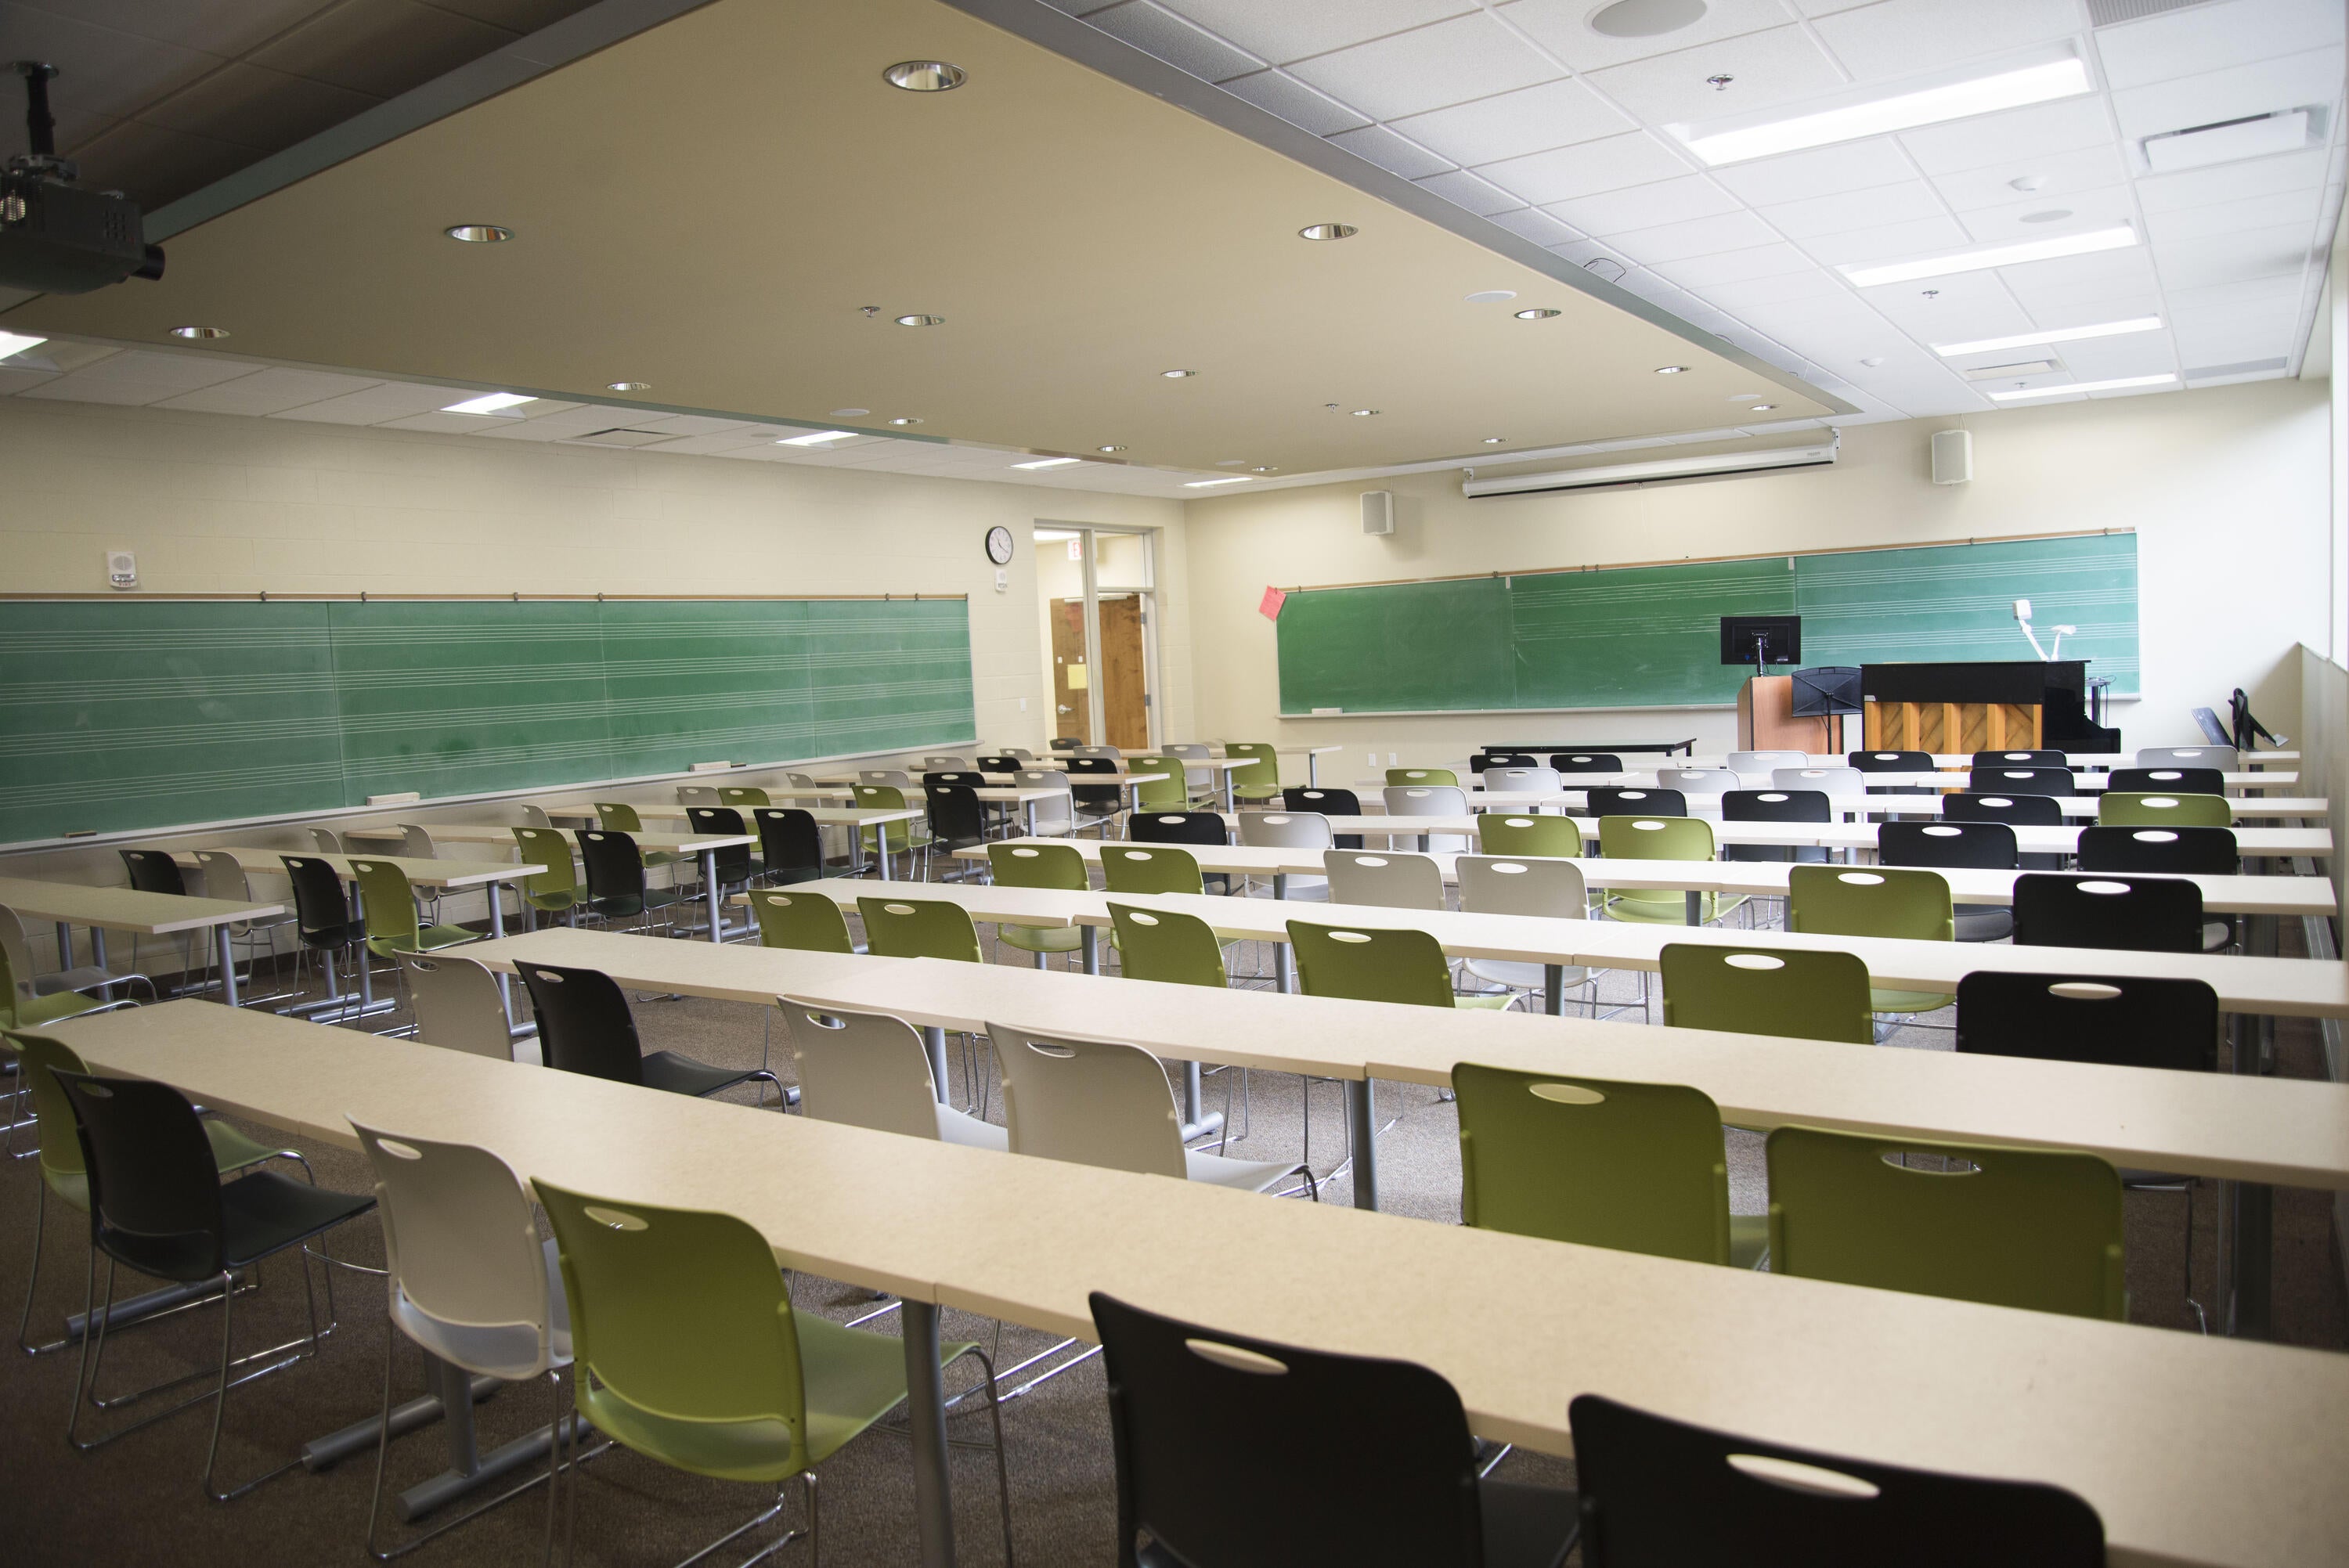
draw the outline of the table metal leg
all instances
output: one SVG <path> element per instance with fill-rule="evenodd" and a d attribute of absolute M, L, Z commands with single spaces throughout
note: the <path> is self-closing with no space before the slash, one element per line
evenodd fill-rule
<path fill-rule="evenodd" d="M 502 884 L 491 882 L 488 886 L 491 927 L 492 940 L 502 940 L 505 934 L 501 892 Z M 502 1009 L 510 1034 L 514 1026 L 511 993 L 511 974 L 501 969 L 497 975 Z"/>
<path fill-rule="evenodd" d="M 929 1058 L 936 1098 L 942 1104 L 948 1101 L 947 1064 L 944 1026 L 929 1026 L 922 1030 L 925 1048 Z"/>
<path fill-rule="evenodd" d="M 894 880 L 891 860 L 891 851 L 888 843 L 888 830 L 894 824 L 884 822 L 875 824 L 876 846 L 877 880 L 885 882 Z"/>
<path fill-rule="evenodd" d="M 1563 965 L 1545 965 L 1545 1013 L 1553 1016 L 1564 1016 L 1564 999 Z"/>
<path fill-rule="evenodd" d="M 108 966 L 107 941 L 104 929 L 93 924 L 89 929 L 89 945 L 93 965 L 102 970 Z M 100 992 L 101 999 L 108 1001 L 114 1000 L 112 985 L 101 986 Z M 70 954 L 70 926 L 63 927 L 67 933 L 66 953 Z M 61 961 L 61 967 L 70 965 L 70 960 L 68 956 Z M 137 954 L 137 944 L 134 937 L 134 967 Z"/>
<path fill-rule="evenodd" d="M 1360 1209 L 1378 1209 L 1376 1144 L 1377 1124 L 1373 1079 L 1343 1080 L 1346 1109 L 1351 1129 L 1354 1206 Z"/>
<path fill-rule="evenodd" d="M 223 1001 L 233 1007 L 241 1006 L 233 965 L 233 954 L 231 927 L 225 923 L 215 928 L 219 962 L 222 969 Z"/>
<path fill-rule="evenodd" d="M 1702 925 L 1702 894 L 1696 891 L 1690 891 L 1684 894 L 1687 923 L 1692 927 Z"/>
<path fill-rule="evenodd" d="M 1083 972 L 1088 975 L 1101 975 L 1100 943 L 1100 927 L 1088 924 L 1081 928 L 1081 946 Z"/>
<path fill-rule="evenodd" d="M 947 1428 L 940 1356 L 939 1308 L 934 1304 L 903 1297 L 899 1319 L 905 1365 L 916 1511 L 921 1563 L 926 1568 L 952 1568 L 956 1561 Z"/>
<path fill-rule="evenodd" d="M 1308 758 L 1309 788 L 1318 788 L 1318 755 L 1309 750 Z"/>
<path fill-rule="evenodd" d="M 701 853 L 701 865 L 705 885 L 709 941 L 714 944 L 722 943 L 722 897 L 716 873 L 717 854 L 716 848 L 706 848 Z"/>

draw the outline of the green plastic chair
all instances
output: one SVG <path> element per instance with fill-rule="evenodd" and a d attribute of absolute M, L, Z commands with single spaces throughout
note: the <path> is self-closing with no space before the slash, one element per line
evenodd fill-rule
<path fill-rule="evenodd" d="M 405 872 L 387 861 L 353 857 L 348 865 L 363 897 L 367 948 L 379 957 L 424 953 L 479 940 L 480 934 L 456 924 L 424 924 L 419 922 L 414 892 Z"/>
<path fill-rule="evenodd" d="M 1235 799 L 1242 802 L 1261 802 L 1279 799 L 1282 792 L 1276 748 L 1268 743 L 1226 742 L 1224 748 L 1227 759 L 1251 758 L 1247 768 L 1233 769 L 1228 776 Z"/>
<path fill-rule="evenodd" d="M 2097 821 L 2104 825 L 2177 827 L 2183 826 L 2232 826 L 2231 806 L 2224 796 L 2199 794 L 2163 794 L 2152 792 L 2107 791 L 2099 798 Z"/>
<path fill-rule="evenodd" d="M 2126 1318 L 2122 1185 L 2115 1168 L 2088 1153 L 1887 1139 L 1798 1126 L 1781 1126 L 1767 1139 L 1771 1268 L 1782 1274 L 2116 1321 Z M 1924 1166 L 1902 1162 L 1912 1153 L 1929 1157 Z"/>
<path fill-rule="evenodd" d="M 1568 816 L 1486 812 L 1476 817 L 1480 853 L 1517 858 L 1579 858 L 1586 846 L 1578 821 Z"/>
<path fill-rule="evenodd" d="M 647 831 L 636 807 L 626 802 L 594 802 L 600 827 L 606 831 L 622 832 L 639 838 Z M 694 861 L 698 857 L 678 851 L 645 851 L 640 850 L 642 862 L 648 868 L 676 863 L 681 861 Z"/>
<path fill-rule="evenodd" d="M 593 1426 L 622 1446 L 681 1470 L 704 1477 L 777 1485 L 798 1477 L 808 1511 L 806 1534 L 817 1532 L 813 1469 L 905 1400 L 907 1391 L 904 1341 L 795 1312 L 768 1241 L 739 1217 L 598 1198 L 538 1181 L 533 1185 L 554 1231 L 570 1316 L 575 1406 Z M 938 1346 L 941 1367 L 968 1355 L 986 1367 L 990 1412 L 996 1409 L 993 1367 L 974 1343 L 954 1341 Z M 1005 1541 L 1009 1547 L 1008 1489 L 998 1415 L 996 1445 Z M 733 1534 L 774 1518 L 785 1505 L 780 1490 L 775 1503 Z M 572 1507 L 585 1471 L 574 1470 Z"/>
<path fill-rule="evenodd" d="M 575 912 L 582 901 L 574 858 L 574 842 L 565 833 L 551 828 L 518 827 L 513 830 L 523 863 L 543 864 L 547 870 L 518 884 L 524 905 L 546 915 Z"/>
<path fill-rule="evenodd" d="M 863 850 L 867 854 L 885 855 L 901 850 L 910 854 L 913 850 L 929 845 L 932 837 L 924 820 L 916 818 L 899 822 L 878 823 L 864 827 L 861 833 Z M 908 803 L 903 789 L 895 786 L 859 784 L 852 786 L 854 805 L 862 810 L 906 810 Z"/>
<path fill-rule="evenodd" d="M 35 1028 L 49 1025 L 109 1006 L 103 999 L 71 991 L 37 995 L 32 990 L 30 975 L 19 976 L 15 972 L 14 962 L 5 945 L 0 945 L 0 1029 Z M 70 1130 L 73 1124 L 69 1114 L 66 1126 Z"/>
<path fill-rule="evenodd" d="M 1459 786 L 1456 770 L 1444 769 L 1403 768 L 1390 768 L 1385 770 L 1385 783 L 1389 786 Z"/>
<path fill-rule="evenodd" d="M 840 906 L 831 898 L 813 892 L 792 892 L 756 889 L 748 895 L 760 928 L 762 947 L 846 954 L 857 952 Z"/>
<path fill-rule="evenodd" d="M 1104 844 L 1100 856 L 1108 892 L 1131 894 L 1185 893 L 1205 895 L 1204 883 L 1195 854 L 1179 845 L 1112 843 Z"/>
<path fill-rule="evenodd" d="M 1847 953 L 1749 949 L 1705 944 L 1666 944 L 1660 955 L 1665 1026 L 1864 1044 L 1873 1044 L 1872 994 L 1864 963 Z"/>
<path fill-rule="evenodd" d="M 1924 869 L 1796 864 L 1790 869 L 1786 929 L 1809 934 L 1939 941 L 1955 941 L 1954 913 L 1948 881 L 1936 871 Z M 1875 1012 L 1909 1015 L 1933 1011 L 1952 1005 L 1955 996 L 1947 993 L 1873 989 L 1871 1005 Z"/>
<path fill-rule="evenodd" d="M 1472 1226 L 1656 1255 L 1751 1268 L 1760 1260 L 1768 1238 L 1766 1215 L 1731 1215 L 1722 1118 L 1712 1098 L 1690 1087 L 1565 1077 L 1463 1063 L 1452 1069 L 1460 1124 L 1463 1222 Z"/>
<path fill-rule="evenodd" d="M 1091 889 L 1090 873 L 1082 856 L 1071 844 L 990 844 L 988 848 L 992 878 L 998 885 L 1085 892 Z M 1045 927 L 997 923 L 997 937 L 1008 945 L 1034 954 L 1036 967 L 1044 967 L 1047 954 L 1075 952 L 1082 946 L 1082 931 L 1075 927 Z"/>
<path fill-rule="evenodd" d="M 1293 920 L 1287 923 L 1300 988 L 1305 995 L 1445 1007 L 1502 1009 L 1514 1000 L 1515 994 L 1462 995 L 1454 992 L 1449 963 L 1435 938 L 1423 931 L 1325 925 Z"/>
<path fill-rule="evenodd" d="M 1133 775 L 1154 774 L 1147 779 L 1136 777 L 1135 784 L 1135 810 L 1142 811 L 1187 811 L 1190 808 L 1190 796 L 1182 758 L 1152 754 L 1127 758 L 1124 766 Z"/>
<path fill-rule="evenodd" d="M 733 786 L 721 788 L 717 791 L 720 804 L 742 811 L 771 806 L 771 802 L 766 790 L 757 787 Z"/>
<path fill-rule="evenodd" d="M 1706 819 L 1683 817 L 1603 816 L 1599 820 L 1599 846 L 1605 858 L 1629 860 L 1713 861 L 1716 856 L 1713 825 Z M 1689 924 L 1689 893 L 1672 889 L 1608 889 L 1602 906 L 1609 916 L 1627 923 Z M 1744 896 L 1703 892 L 1697 895 L 1701 924 L 1715 921 L 1744 903 Z"/>
<path fill-rule="evenodd" d="M 858 907 L 865 929 L 868 951 L 874 955 L 914 958 L 927 957 L 983 964 L 985 960 L 974 923 L 964 907 L 952 902 L 885 897 L 859 897 Z"/>
<path fill-rule="evenodd" d="M 1123 974 L 1129 978 L 1222 988 L 1229 985 L 1222 942 L 1208 923 L 1192 915 L 1168 911 L 1141 909 L 1112 902 L 1107 905 L 1112 920 L 1112 943 L 1121 954 Z"/>

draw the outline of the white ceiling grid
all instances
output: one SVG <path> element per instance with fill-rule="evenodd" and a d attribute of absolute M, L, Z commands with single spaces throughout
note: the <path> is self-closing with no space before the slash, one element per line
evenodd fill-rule
<path fill-rule="evenodd" d="M 1656 37 L 1608 37 L 1588 26 L 1602 0 L 1050 0 L 1050 5 L 1605 276 L 1686 319 L 1886 418 L 1982 410 L 1992 391 L 2168 373 L 2198 386 L 2294 371 L 2317 301 L 2344 182 L 2342 0 L 2201 0 L 2135 20 L 2095 27 L 2085 0 L 1711 0 L 1698 20 Z M 2080 97 L 1710 170 L 1663 128 L 1764 110 L 1962 64 L 2066 43 L 2087 63 L 2095 90 Z M 2178 174 L 2149 175 L 2134 146 L 2144 136 L 2297 107 L 2320 110 L 2323 145 Z M 1857 289 L 1836 269 L 2125 225 L 2145 242 L 2125 250 Z M 2157 315 L 2158 332 L 1943 359 L 1932 346 Z M 2053 362 L 2038 375 L 1978 384 L 1965 371 L 2033 358 Z"/>

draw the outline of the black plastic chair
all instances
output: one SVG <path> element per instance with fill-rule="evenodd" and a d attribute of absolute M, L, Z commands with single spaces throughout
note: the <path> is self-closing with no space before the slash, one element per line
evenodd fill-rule
<path fill-rule="evenodd" d="M 2075 777 L 2070 769 L 2060 766 L 1975 767 L 1969 772 L 1969 792 L 2009 795 L 2073 796 L 2078 793 Z"/>
<path fill-rule="evenodd" d="M 525 963 L 517 966 L 533 1000 L 543 1064 L 549 1068 L 664 1091 L 703 1098 L 756 1078 L 775 1086 L 780 1098 L 787 1099 L 775 1075 L 765 1068 L 740 1070 L 712 1066 L 668 1050 L 644 1053 L 626 997 L 617 983 L 600 971 Z"/>
<path fill-rule="evenodd" d="M 1481 774 L 1490 769 L 1511 767 L 1532 767 L 1540 765 L 1538 758 L 1535 754 L 1523 752 L 1499 752 L 1479 751 L 1473 754 L 1469 760 L 1469 771 Z"/>
<path fill-rule="evenodd" d="M 1946 821 L 1981 820 L 2007 822 L 2010 826 L 2063 827 L 2064 820 L 2062 810 L 2054 799 L 2045 795 L 1953 792 L 1942 798 L 1941 819 Z M 2020 869 L 2027 871 L 2060 871 L 2068 861 L 2062 853 L 2037 851 L 2020 855 Z"/>
<path fill-rule="evenodd" d="M 922 786 L 925 789 L 941 786 L 964 786 L 973 788 L 988 788 L 988 781 L 983 770 L 934 770 L 925 772 L 920 776 Z"/>
<path fill-rule="evenodd" d="M 1005 775 L 1016 773 L 1028 767 L 1029 763 L 1018 758 L 1007 755 L 989 754 L 976 758 L 978 770 L 984 774 Z"/>
<path fill-rule="evenodd" d="M 1829 796 L 1819 790 L 1737 789 L 1722 793 L 1723 821 L 1825 824 L 1836 820 Z M 1820 862 L 1827 860 L 1827 850 L 1818 846 L 1722 844 L 1718 851 L 1723 861 L 1754 862 Z"/>
<path fill-rule="evenodd" d="M 2098 874 L 2075 876 L 2038 873 L 2018 876 L 2013 893 L 2016 944 L 2199 954 L 2203 948 L 2201 894 L 2195 883 L 2174 878 Z"/>
<path fill-rule="evenodd" d="M 1215 811 L 1190 811 L 1183 812 L 1139 812 L 1128 818 L 1127 833 L 1128 841 L 1219 847 L 1229 846 L 1231 830 L 1223 817 Z M 1208 872 L 1203 873 L 1203 884 L 1209 892 L 1226 892 L 1230 890 L 1228 874 Z"/>
<path fill-rule="evenodd" d="M 2031 749 L 1981 749 L 1972 753 L 1970 765 L 1973 769 L 2006 769 L 2069 768 L 2069 758 L 2063 750 L 2051 748 Z"/>
<path fill-rule="evenodd" d="M 1461 1399 L 1443 1377 L 1413 1363 L 1319 1352 L 1233 1335 L 1154 1314 L 1095 1291 L 1088 1297 L 1102 1350 L 1115 1458 L 1119 1568 L 1263 1568 L 1273 1564 L 1343 1563 L 1361 1568 L 1551 1568 L 1570 1551 L 1577 1531 L 1577 1498 L 1568 1491 L 1481 1479 Z"/>
<path fill-rule="evenodd" d="M 1332 816 L 1362 814 L 1358 794 L 1350 789 L 1311 787 L 1283 787 L 1282 804 L 1288 811 L 1311 813 Z M 1364 848 L 1363 836 L 1359 834 L 1334 835 L 1332 848 L 1359 850 Z"/>
<path fill-rule="evenodd" d="M 1681 790 L 1651 788 L 1643 789 L 1593 786 L 1586 790 L 1586 808 L 1582 814 L 1592 818 L 1614 815 L 1686 817 L 1688 813 L 1684 793 Z"/>
<path fill-rule="evenodd" d="M 1998 821 L 1887 821 L 1878 827 L 1878 860 L 1882 864 L 1906 867 L 2018 870 L 2020 860 L 2013 827 Z M 2005 906 L 1958 903 L 1953 906 L 1956 939 L 1963 943 L 2001 941 L 2014 934 L 2013 911 Z"/>
<path fill-rule="evenodd" d="M 1547 765 L 1561 774 L 1619 773 L 1625 770 L 1621 757 L 1607 753 L 1579 753 L 1564 752 L 1550 755 Z"/>
<path fill-rule="evenodd" d="M 744 886 L 764 875 L 765 867 L 747 844 L 719 849 L 713 853 L 717 878 L 721 886 Z M 688 823 L 696 835 L 722 835 L 743 834 L 749 831 L 739 810 L 730 807 L 696 807 L 687 808 Z"/>
<path fill-rule="evenodd" d="M 676 887 L 654 889 L 647 886 L 644 861 L 633 835 L 602 829 L 575 829 L 585 870 L 589 910 L 607 920 L 636 919 L 647 924 L 653 914 L 683 902 L 688 894 Z"/>
<path fill-rule="evenodd" d="M 1896 772 L 1908 773 L 1931 772 L 1937 768 L 1931 753 L 1920 750 L 1868 751 L 1855 750 L 1847 754 L 1847 764 L 1863 773 Z M 1930 786 L 1912 785 L 1869 786 L 1868 792 L 1873 794 L 1930 794 L 1934 792 Z"/>
<path fill-rule="evenodd" d="M 2240 873 L 2240 863 L 2236 837 L 2232 829 L 2211 826 L 2162 828 L 2099 824 L 2081 830 L 2078 860 L 2082 872 L 2105 872 L 2231 875 Z M 2237 938 L 2237 922 L 2231 913 L 2205 918 L 2203 942 L 2204 951 L 2231 946 Z"/>
<path fill-rule="evenodd" d="M 341 995 L 334 969 L 335 954 L 357 948 L 366 938 L 365 920 L 354 917 L 342 878 L 328 861 L 312 856 L 281 855 L 295 902 L 297 937 L 305 949 L 321 954 L 327 996 Z M 364 954 L 356 961 L 365 965 Z"/>
<path fill-rule="evenodd" d="M 986 810 L 971 784 L 927 782 L 937 775 L 926 775 L 925 805 L 931 840 L 927 852 L 947 853 L 984 842 L 986 836 Z M 962 775 L 972 779 L 979 775 Z"/>
<path fill-rule="evenodd" d="M 298 1456 L 249 1481 L 222 1491 L 212 1482 L 228 1389 L 317 1354 L 318 1341 L 335 1326 L 330 1273 L 327 1327 L 320 1329 L 313 1309 L 308 1336 L 232 1359 L 237 1277 L 273 1256 L 300 1247 L 306 1291 L 308 1241 L 376 1206 L 373 1195 L 339 1192 L 258 1170 L 224 1181 L 195 1108 L 167 1084 L 57 1071 L 52 1075 L 72 1103 L 88 1176 L 92 1245 L 108 1258 L 103 1296 L 93 1286 L 88 1308 L 97 1330 L 85 1337 L 67 1436 L 85 1452 L 207 1400 L 216 1403 L 202 1484 L 213 1501 L 232 1501 L 302 1462 Z M 78 1436 L 84 1393 L 97 1397 L 118 1264 L 151 1277 L 185 1284 L 216 1283 L 222 1315 L 221 1358 L 215 1388 L 140 1418 L 111 1433 L 87 1440 Z M 231 1371 L 264 1359 L 271 1364 L 232 1380 Z M 141 1392 L 150 1394 L 191 1378 L 182 1377 Z M 109 1407 L 129 1402 L 129 1396 L 99 1401 Z"/>
<path fill-rule="evenodd" d="M 2227 792 L 2223 770 L 2207 768 L 2132 768 L 2112 769 L 2104 779 L 2104 788 L 2108 790 L 2222 796 Z"/>
<path fill-rule="evenodd" d="M 132 889 L 144 892 L 186 896 L 187 891 L 181 870 L 172 855 L 167 851 L 136 849 L 121 849 L 119 852 L 125 865 Z"/>
<path fill-rule="evenodd" d="M 1113 758 L 1070 756 L 1061 760 L 1061 770 L 1071 777 L 1072 806 L 1089 810 L 1091 822 L 1101 826 L 1114 819 L 1123 808 L 1124 792 L 1121 784 L 1089 785 L 1078 781 L 1085 775 L 1119 772 L 1122 764 Z M 1056 740 L 1052 744 L 1057 750 L 1061 743 Z"/>
<path fill-rule="evenodd" d="M 752 810 L 760 841 L 766 880 L 771 884 L 788 884 L 820 879 L 825 874 L 820 827 L 812 813 L 802 809 L 765 807 Z"/>
<path fill-rule="evenodd" d="M 2041 1483 L 1961 1477 L 1836 1456 L 1716 1431 L 1647 1413 L 1599 1396 L 1584 1393 L 1569 1404 L 1583 1524 L 1582 1562 L 1589 1568 L 1689 1568 L 1694 1564 L 1735 1563 L 1744 1568 L 1974 1568 L 1990 1563 L 2030 1563 L 2034 1568 L 2101 1568 L 2106 1559 L 2102 1522 L 2090 1505 L 2072 1492 Z"/>

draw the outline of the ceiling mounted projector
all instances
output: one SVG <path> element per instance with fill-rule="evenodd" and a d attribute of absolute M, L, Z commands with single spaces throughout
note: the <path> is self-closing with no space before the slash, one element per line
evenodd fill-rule
<path fill-rule="evenodd" d="M 46 63 L 18 60 L 14 67 L 26 83 L 29 153 L 11 159 L 0 175 L 0 286 L 47 293 L 82 294 L 113 284 L 133 276 L 152 280 L 162 276 L 166 258 L 160 247 L 144 242 L 141 210 L 119 192 L 88 190 L 79 184 L 77 165 L 54 155 L 54 120 L 48 106 L 47 83 L 57 68 Z"/>

